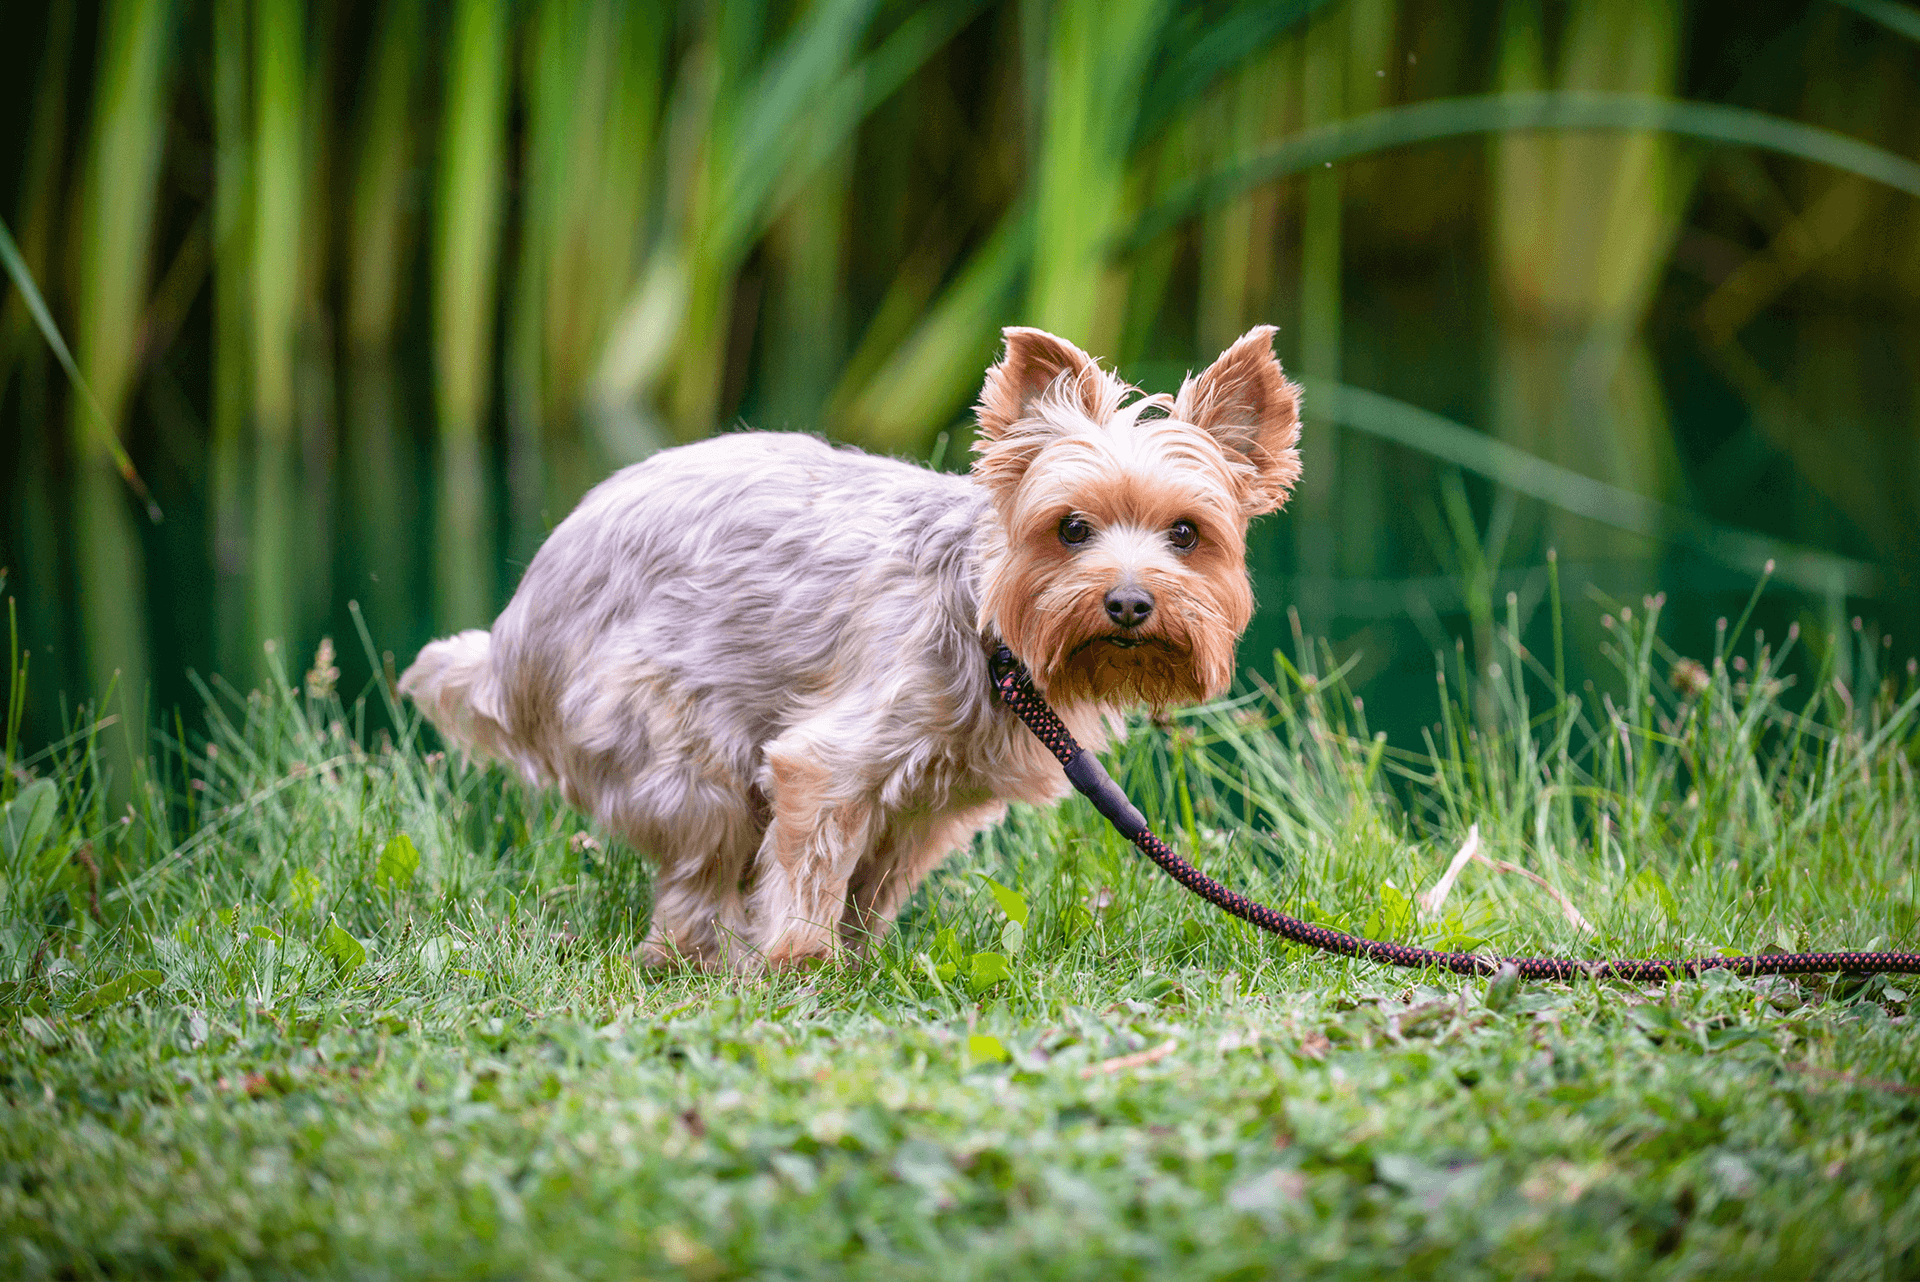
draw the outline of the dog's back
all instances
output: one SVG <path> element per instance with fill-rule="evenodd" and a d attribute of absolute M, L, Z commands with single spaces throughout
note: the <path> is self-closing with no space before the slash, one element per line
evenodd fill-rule
<path fill-rule="evenodd" d="M 400 682 L 445 736 L 468 749 L 510 761 L 535 783 L 558 783 L 573 801 L 593 811 L 606 785 L 628 788 L 665 755 L 692 759 L 709 782 L 749 787 L 760 746 L 847 680 L 928 681 L 925 663 L 947 660 L 973 674 L 972 652 L 955 652 L 977 628 L 972 586 L 959 570 L 985 500 L 967 480 L 788 433 L 740 433 L 664 452 L 603 481 L 548 537 L 491 632 L 467 631 L 427 646 Z M 860 671 L 878 647 L 898 660 L 891 672 Z"/>

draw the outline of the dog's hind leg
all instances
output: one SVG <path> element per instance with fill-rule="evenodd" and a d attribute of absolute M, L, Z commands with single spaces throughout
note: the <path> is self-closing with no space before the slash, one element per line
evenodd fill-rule
<path fill-rule="evenodd" d="M 643 961 L 650 966 L 690 965 L 709 970 L 731 969 L 752 952 L 740 883 L 760 842 L 762 826 L 750 797 L 708 779 L 688 787 L 685 779 L 663 788 L 657 776 L 646 791 L 656 803 L 663 794 L 673 795 L 676 804 L 651 811 L 645 820 L 616 825 L 633 845 L 652 854 L 654 866 L 652 923 L 640 950 Z"/>
<path fill-rule="evenodd" d="M 652 923 L 640 949 L 643 962 L 654 967 L 685 965 L 716 971 L 732 968 L 737 955 L 749 949 L 745 913 L 738 887 L 722 884 L 716 867 L 710 863 L 685 876 L 656 878 Z"/>

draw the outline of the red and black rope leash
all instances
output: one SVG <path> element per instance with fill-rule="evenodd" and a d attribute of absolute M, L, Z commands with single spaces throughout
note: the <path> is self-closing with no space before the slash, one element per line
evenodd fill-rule
<path fill-rule="evenodd" d="M 1472 953 L 1446 952 L 1373 940 L 1305 922 L 1242 896 L 1200 871 L 1161 840 L 1092 753 L 1082 748 L 1034 687 L 1027 669 L 1002 645 L 992 659 L 993 678 L 1007 704 L 1058 759 L 1071 783 L 1139 850 L 1188 890 L 1231 914 L 1281 938 L 1326 951 L 1408 968 L 1436 968 L 1469 975 L 1491 975 L 1510 965 L 1525 979 L 1613 978 L 1641 982 L 1696 976 L 1709 969 L 1725 969 L 1744 975 L 1830 973 L 1920 973 L 1920 952 L 1824 952 L 1679 959 L 1613 959 L 1586 962 L 1554 958 L 1495 958 Z"/>

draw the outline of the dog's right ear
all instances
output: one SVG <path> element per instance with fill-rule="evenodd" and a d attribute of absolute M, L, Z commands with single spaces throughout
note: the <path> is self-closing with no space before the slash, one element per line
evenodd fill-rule
<path fill-rule="evenodd" d="M 1003 330 L 1007 350 L 1001 360 L 988 370 L 976 412 L 979 429 L 974 445 L 973 476 L 1005 503 L 1040 450 L 1061 432 L 1073 430 L 1071 420 L 1080 415 L 1096 424 L 1104 423 L 1121 407 L 1129 389 L 1120 379 L 1100 368 L 1095 360 L 1069 341 L 1038 329 L 1011 326 Z"/>
<path fill-rule="evenodd" d="M 1041 330 L 1027 327 L 1009 327 L 1003 330 L 1006 348 L 1003 358 L 988 370 L 976 411 L 981 437 L 992 441 L 1006 436 L 1018 424 L 1032 416 L 1035 403 L 1051 389 L 1064 404 L 1081 411 L 1098 424 L 1110 416 L 1123 400 L 1127 389 L 1120 380 L 1100 369 L 1095 360 L 1071 342 Z"/>

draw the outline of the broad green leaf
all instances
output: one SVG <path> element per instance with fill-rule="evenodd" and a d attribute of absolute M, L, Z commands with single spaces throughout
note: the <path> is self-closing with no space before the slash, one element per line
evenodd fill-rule
<path fill-rule="evenodd" d="M 1488 985 L 1482 1001 L 1486 1009 L 1495 1012 L 1501 1011 L 1511 1004 L 1519 986 L 1519 973 L 1517 968 L 1509 963 L 1499 967 L 1494 977 Z"/>
<path fill-rule="evenodd" d="M 420 863 L 420 855 L 406 833 L 395 834 L 385 846 L 377 862 L 374 874 L 374 881 L 377 888 L 390 891 L 403 891 L 410 886 Z"/>
<path fill-rule="evenodd" d="M 955 930 L 950 926 L 939 931 L 934 941 L 933 956 L 951 963 L 957 963 L 963 960 L 962 951 L 958 942 Z"/>
<path fill-rule="evenodd" d="M 365 963 L 367 955 L 363 944 L 339 926 L 336 919 L 330 918 L 320 946 L 320 951 L 331 958 L 343 974 L 349 974 Z"/>
<path fill-rule="evenodd" d="M 418 956 L 423 969 L 430 974 L 437 974 L 446 967 L 451 958 L 464 950 L 465 945 L 449 934 L 440 934 L 429 939 L 421 945 Z"/>
<path fill-rule="evenodd" d="M 1023 949 L 1025 929 L 1021 922 L 1010 920 L 1004 924 L 1001 934 L 1001 944 L 1008 956 L 1018 956 Z"/>
<path fill-rule="evenodd" d="M 1665 1006 L 1644 1004 L 1629 1009 L 1629 1020 L 1655 1041 L 1659 1041 L 1671 1036 L 1683 1035 L 1686 1031 L 1686 1026 L 1673 1010 Z"/>
<path fill-rule="evenodd" d="M 977 991 L 1007 979 L 1012 975 L 1008 961 L 1004 955 L 993 952 L 978 952 L 971 957 L 969 980 L 972 987 Z"/>
<path fill-rule="evenodd" d="M 1373 938 L 1399 938 L 1406 934 L 1416 922 L 1416 912 L 1413 900 L 1390 881 L 1382 881 L 1379 890 L 1379 904 L 1371 915 L 1363 933 Z"/>
<path fill-rule="evenodd" d="M 132 995 L 159 987 L 165 977 L 160 970 L 145 969 L 133 971 L 101 984 L 80 997 L 70 1009 L 70 1014 L 79 1015 L 120 1002 Z"/>
<path fill-rule="evenodd" d="M 1016 890 L 1009 889 L 984 873 L 979 873 L 979 879 L 987 883 L 987 889 L 993 891 L 993 901 L 1000 905 L 1000 911 L 1005 914 L 1008 921 L 1017 921 L 1023 926 L 1027 924 L 1027 897 Z"/>
<path fill-rule="evenodd" d="M 1003 1062 L 1010 1059 L 1009 1053 L 997 1037 L 989 1034 L 971 1034 L 967 1040 L 967 1054 L 970 1061 L 977 1064 L 982 1063 Z"/>
<path fill-rule="evenodd" d="M 0 841 L 9 862 L 31 860 L 38 852 L 54 820 L 57 808 L 57 788 L 51 779 L 38 779 L 26 786 L 5 809 L 4 823 L 0 827 Z"/>
<path fill-rule="evenodd" d="M 927 953 L 918 953 L 916 957 L 917 962 L 934 986 L 944 995 L 946 994 L 945 982 L 952 980 L 957 972 L 953 962 L 935 963 Z"/>
<path fill-rule="evenodd" d="M 1176 1004 L 1184 997 L 1184 990 L 1178 980 L 1165 975 L 1156 975 L 1145 979 L 1138 990 L 1137 999 L 1143 1001 Z"/>
<path fill-rule="evenodd" d="M 279 933 L 264 925 L 256 925 L 251 928 L 251 936 L 257 940 L 268 941 L 276 944 L 282 942 L 283 938 Z"/>

